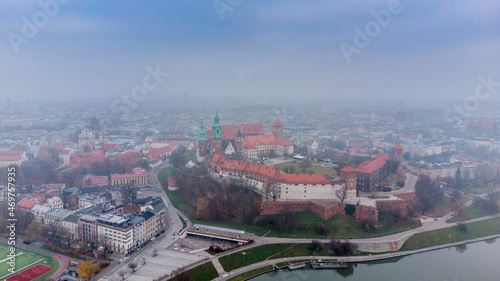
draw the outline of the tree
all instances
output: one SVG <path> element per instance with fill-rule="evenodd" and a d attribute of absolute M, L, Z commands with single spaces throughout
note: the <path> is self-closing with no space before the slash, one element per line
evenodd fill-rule
<path fill-rule="evenodd" d="M 312 240 L 310 247 L 311 250 L 317 252 L 321 251 L 323 248 L 323 244 L 318 240 Z"/>
<path fill-rule="evenodd" d="M 124 272 L 126 271 L 119 271 L 118 274 L 121 278 L 121 280 L 124 280 L 124 277 L 126 273 Z"/>
<path fill-rule="evenodd" d="M 146 258 L 144 257 L 141 258 L 142 261 L 142 265 L 145 265 L 146 263 Z"/>
<path fill-rule="evenodd" d="M 174 167 L 179 168 L 184 165 L 186 151 L 187 151 L 186 147 L 182 146 L 180 146 L 171 154 L 170 159 L 170 161 Z"/>
<path fill-rule="evenodd" d="M 99 247 L 102 247 L 102 255 L 105 260 L 106 258 L 109 250 L 110 251 L 112 247 L 111 245 L 111 241 L 103 234 L 100 234 L 97 238 L 97 245 L 98 243 Z"/>
<path fill-rule="evenodd" d="M 95 265 L 88 260 L 79 264 L 77 271 L 76 270 L 77 275 L 78 273 L 82 279 L 89 280 L 94 273 L 98 270 L 98 266 L 96 265 Z"/>
<path fill-rule="evenodd" d="M 497 193 L 492 190 L 490 190 L 487 194 L 487 198 L 490 200 L 495 201 L 497 201 Z"/>
<path fill-rule="evenodd" d="M 204 213 L 205 203 L 203 199 L 204 198 L 198 198 L 197 201 L 197 208 L 196 215 L 197 219 L 201 219 L 202 218 Z"/>
<path fill-rule="evenodd" d="M 125 185 L 122 191 L 123 195 L 123 197 L 128 199 L 130 200 L 135 204 L 137 197 L 137 195 L 136 188 L 132 186 L 134 184 L 128 184 L 126 185 Z"/>
<path fill-rule="evenodd" d="M 467 231 L 467 224 L 460 222 L 462 223 L 457 223 L 456 228 L 458 231 L 466 233 Z"/>
<path fill-rule="evenodd" d="M 29 224 L 27 229 L 26 232 L 26 237 L 30 240 L 38 240 L 39 238 L 39 234 L 42 227 L 43 226 L 42 223 L 35 219 L 34 218 L 30 224 Z"/>
<path fill-rule="evenodd" d="M 327 235 L 330 231 L 330 230 L 327 225 L 321 223 L 319 224 L 318 224 L 316 228 L 316 232 L 320 235 Z"/>
<path fill-rule="evenodd" d="M 451 193 L 450 198 L 450 200 L 453 202 L 460 201 L 461 197 L 461 192 L 457 190 L 455 190 Z"/>
<path fill-rule="evenodd" d="M 135 273 L 135 269 L 137 268 L 137 263 L 135 262 L 130 262 L 128 265 L 129 268 L 132 269 L 132 273 Z"/>
<path fill-rule="evenodd" d="M 267 200 L 270 196 L 273 200 L 274 201 L 276 201 L 277 198 L 280 190 L 280 187 L 276 184 L 266 183 L 265 186 L 265 196 Z"/>
<path fill-rule="evenodd" d="M 491 200 L 487 199 L 489 200 L 484 200 L 482 204 L 483 209 L 487 211 L 491 214 L 497 213 L 499 212 L 499 208 L 496 201 Z"/>
<path fill-rule="evenodd" d="M 417 200 L 422 204 L 422 210 L 425 214 L 426 211 L 431 210 L 442 200 L 443 193 L 438 184 L 430 179 L 428 176 L 422 175 L 418 180 L 415 187 L 416 195 Z"/>
<path fill-rule="evenodd" d="M 458 201 L 453 202 L 453 209 L 457 212 L 457 216 L 462 217 L 463 214 L 467 207 L 466 207 L 465 203 L 460 200 L 456 200 Z"/>
<path fill-rule="evenodd" d="M 157 249 L 153 249 L 153 253 L 152 256 L 155 257 L 158 255 L 158 250 Z"/>
<path fill-rule="evenodd" d="M 330 244 L 329 242 L 329 247 L 332 253 L 339 256 L 344 256 L 348 255 L 349 256 L 353 255 L 357 253 L 357 245 L 352 243 L 348 240 L 346 240 L 342 242 L 339 240 L 335 239 L 331 239 Z"/>
<path fill-rule="evenodd" d="M 341 202 L 343 204 L 345 199 L 347 198 L 347 186 L 345 185 L 343 185 L 341 189 L 337 190 L 335 193 L 336 196 Z"/>

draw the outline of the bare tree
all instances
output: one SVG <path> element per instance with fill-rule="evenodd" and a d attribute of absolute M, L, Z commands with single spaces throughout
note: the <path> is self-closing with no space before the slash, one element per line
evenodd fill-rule
<path fill-rule="evenodd" d="M 497 201 L 497 193 L 492 190 L 490 190 L 487 194 L 487 198 L 490 200 L 495 201 Z"/>
<path fill-rule="evenodd" d="M 266 183 L 265 188 L 265 195 L 266 199 L 269 199 L 270 196 L 275 202 L 279 195 L 280 191 L 280 187 L 276 184 Z"/>
<path fill-rule="evenodd" d="M 153 253 L 152 256 L 155 257 L 158 255 L 158 250 L 157 249 L 153 249 Z"/>
<path fill-rule="evenodd" d="M 137 268 L 137 263 L 135 262 L 130 262 L 128 265 L 129 268 L 132 269 L 132 273 L 135 273 L 135 269 Z"/>
<path fill-rule="evenodd" d="M 337 197 L 337 198 L 341 201 L 342 205 L 347 197 L 347 186 L 345 185 L 343 185 L 342 188 L 336 191 L 335 194 Z"/>
<path fill-rule="evenodd" d="M 141 258 L 142 261 L 142 265 L 145 265 L 146 263 L 146 258 L 144 257 Z"/>
<path fill-rule="evenodd" d="M 98 247 L 102 247 L 103 254 L 103 258 L 106 259 L 108 252 L 111 248 L 111 244 L 110 240 L 104 235 L 102 234 L 98 236 L 97 241 L 98 239 L 97 244 L 100 246 Z"/>
<path fill-rule="evenodd" d="M 126 271 L 121 270 L 123 271 L 119 271 L 118 274 L 121 278 L 121 280 L 124 280 L 124 277 L 126 273 L 124 272 Z"/>

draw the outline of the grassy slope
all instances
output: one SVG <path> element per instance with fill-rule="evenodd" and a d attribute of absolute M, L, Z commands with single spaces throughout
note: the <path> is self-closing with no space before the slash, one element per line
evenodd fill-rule
<path fill-rule="evenodd" d="M 329 179 L 329 180 L 333 179 L 333 177 L 337 175 L 336 171 L 331 167 L 325 167 L 315 166 L 313 165 L 305 170 L 305 171 L 301 169 L 299 162 L 291 161 L 292 162 L 287 162 L 274 165 L 272 166 L 274 167 L 282 172 L 285 172 L 285 167 L 294 167 L 295 169 L 295 173 L 300 174 L 306 174 L 309 169 L 313 171 L 314 174 L 321 174 L 325 176 L 325 178 Z"/>
<path fill-rule="evenodd" d="M 488 220 L 467 224 L 467 232 L 462 232 L 457 230 L 456 227 L 451 227 L 417 234 L 408 239 L 401 249 L 401 251 L 413 250 L 423 248 L 461 241 L 492 235 L 500 233 L 500 218 L 494 218 Z"/>

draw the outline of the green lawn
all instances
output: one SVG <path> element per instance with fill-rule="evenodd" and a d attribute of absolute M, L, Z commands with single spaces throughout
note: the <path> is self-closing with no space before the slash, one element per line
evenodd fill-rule
<path fill-rule="evenodd" d="M 461 217 L 459 217 L 456 215 L 451 219 L 447 221 L 449 222 L 456 222 L 466 220 L 473 219 L 490 215 L 488 212 L 480 208 L 473 205 L 472 205 L 466 209 Z"/>
<path fill-rule="evenodd" d="M 487 220 L 467 224 L 467 232 L 462 232 L 457 230 L 456 227 L 451 227 L 417 234 L 408 239 L 400 250 L 401 251 L 405 251 L 418 249 L 440 245 L 449 243 L 462 241 L 491 235 L 500 234 L 500 217 Z"/>
<path fill-rule="evenodd" d="M 438 203 L 434 209 L 426 212 L 425 214 L 428 216 L 433 217 L 441 217 L 445 215 L 452 210 L 452 204 L 451 199 L 445 196 L 444 195 L 442 201 Z"/>
<path fill-rule="evenodd" d="M 270 245 L 264 245 L 252 248 L 219 258 L 219 261 L 227 273 L 235 269 L 248 265 L 260 262 L 271 256 L 284 250 L 291 246 L 293 244 L 272 244 Z M 245 255 L 242 253 L 246 253 Z"/>
<path fill-rule="evenodd" d="M 231 281 L 241 281 L 250 279 L 250 278 L 273 270 L 273 267 L 271 266 L 266 266 L 261 268 L 260 268 L 249 271 L 237 276 L 230 279 L 228 280 Z"/>
<path fill-rule="evenodd" d="M 281 171 L 282 172 L 286 172 L 286 168 L 289 167 L 293 167 L 295 170 L 295 174 L 307 174 L 309 169 L 310 170 L 311 170 L 313 174 L 320 174 L 324 175 L 326 179 L 331 180 L 337 175 L 336 171 L 331 167 L 323 167 L 312 165 L 308 168 L 304 170 L 300 167 L 300 162 L 294 161 L 290 161 L 292 162 L 287 162 L 273 165 L 273 167 Z M 318 162 L 312 162 L 314 163 L 312 164 L 316 163 Z"/>
<path fill-rule="evenodd" d="M 183 165 L 185 165 L 190 161 L 191 161 L 196 164 L 197 163 L 196 158 L 196 151 L 197 150 L 193 151 L 185 156 L 183 163 Z"/>
<path fill-rule="evenodd" d="M 466 191 L 475 195 L 479 195 L 487 192 L 493 189 L 499 188 L 500 186 L 487 186 L 483 187 L 468 187 L 467 186 Z"/>
<path fill-rule="evenodd" d="M 309 242 L 304 244 L 272 244 L 259 246 L 232 254 L 221 258 L 219 260 L 225 271 L 228 272 L 241 267 L 263 261 L 267 259 L 276 259 L 288 257 L 305 256 L 326 256 L 331 255 L 326 244 L 323 250 L 317 251 L 311 251 Z M 280 263 L 281 267 L 286 264 Z M 242 253 L 245 252 L 245 255 Z"/>
<path fill-rule="evenodd" d="M 160 182 L 160 183 L 164 188 L 167 187 L 168 187 L 168 179 L 170 176 L 174 176 L 177 174 L 177 170 L 173 167 L 172 166 L 168 166 L 160 171 L 158 174 L 158 178 Z"/>
<path fill-rule="evenodd" d="M 337 215 L 325 221 L 312 212 L 297 212 L 292 214 L 296 221 L 296 226 L 292 229 L 286 229 L 282 232 L 274 230 L 267 235 L 271 237 L 296 238 L 310 238 L 314 239 L 319 238 L 366 238 L 389 235 L 421 226 L 420 221 L 409 219 L 400 225 L 395 225 L 389 222 L 383 217 L 379 218 L 379 224 L 382 226 L 375 231 L 371 232 L 365 231 L 363 223 L 359 222 L 348 216 Z M 319 223 L 326 225 L 331 231 L 326 235 L 321 235 L 316 232 L 316 228 Z M 273 226 L 266 224 L 270 221 L 265 217 L 260 221 L 255 224 L 265 229 L 269 229 Z"/>
<path fill-rule="evenodd" d="M 48 263 L 43 265 L 46 265 L 55 269 L 52 271 L 36 279 L 37 280 L 45 280 L 49 276 L 53 274 L 59 267 L 59 262 L 54 258 L 44 256 L 21 248 L 17 248 L 16 253 L 24 253 L 16 257 L 16 265 L 15 269 L 17 270 L 34 262 L 38 260 L 42 259 Z M 5 259 L 10 252 L 9 249 L 9 245 L 0 242 L 0 260 Z M 11 267 L 6 263 L 9 261 L 5 261 L 0 264 L 0 276 L 3 276 L 9 273 L 8 270 Z"/>
<path fill-rule="evenodd" d="M 206 263 L 201 265 L 197 267 L 190 270 L 190 273 L 193 279 L 193 280 L 200 281 L 208 281 L 216 278 L 219 276 L 212 262 L 208 262 Z"/>

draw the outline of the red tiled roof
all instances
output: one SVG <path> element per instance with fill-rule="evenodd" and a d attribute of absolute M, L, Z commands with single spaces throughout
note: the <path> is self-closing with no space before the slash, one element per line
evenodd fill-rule
<path fill-rule="evenodd" d="M 101 149 L 104 151 L 115 150 L 113 149 L 117 149 L 120 147 L 116 144 L 109 143 L 107 144 L 103 144 L 101 145 Z"/>
<path fill-rule="evenodd" d="M 221 165 L 222 169 L 232 170 L 237 171 L 244 171 L 246 167 L 248 162 L 240 161 L 227 160 Z"/>
<path fill-rule="evenodd" d="M 273 123 L 272 126 L 277 127 L 283 127 L 283 124 L 281 122 L 277 121 Z"/>
<path fill-rule="evenodd" d="M 144 168 L 138 167 L 134 167 L 136 168 L 133 168 L 130 174 L 111 174 L 111 179 L 126 178 L 145 177 L 149 176 L 148 175 L 148 173 Z"/>
<path fill-rule="evenodd" d="M 42 202 L 43 198 L 42 196 L 35 196 L 31 198 L 28 199 L 38 202 Z"/>
<path fill-rule="evenodd" d="M 396 145 L 392 148 L 394 149 L 398 149 L 403 150 L 404 148 L 399 144 Z"/>
<path fill-rule="evenodd" d="M 16 161 L 22 159 L 22 155 L 20 154 L 16 154 L 18 155 L 0 155 L 0 161 Z"/>
<path fill-rule="evenodd" d="M 254 173 L 258 173 L 258 172 L 262 165 L 257 163 L 248 163 L 246 170 L 246 171 Z"/>
<path fill-rule="evenodd" d="M 22 153 L 18 151 L 7 150 L 0 150 L 0 155 L 16 155 Z"/>
<path fill-rule="evenodd" d="M 468 126 L 473 127 L 475 127 L 487 129 L 492 129 L 494 128 L 494 124 L 492 123 L 475 122 L 474 122 L 470 122 L 469 121 Z"/>
<path fill-rule="evenodd" d="M 262 135 L 265 134 L 263 124 L 242 124 L 241 127 L 241 133 L 244 134 Z"/>
<path fill-rule="evenodd" d="M 373 160 L 366 161 L 360 164 L 355 170 L 360 173 L 370 174 L 375 171 L 379 169 L 385 165 L 386 161 L 390 159 L 390 157 L 384 154 L 380 154 L 376 156 L 375 156 Z"/>
<path fill-rule="evenodd" d="M 18 207 L 26 208 L 27 209 L 31 209 L 36 203 L 37 202 L 27 199 L 23 199 L 18 203 Z"/>
<path fill-rule="evenodd" d="M 73 163 L 81 164 L 86 163 L 94 163 L 103 162 L 107 160 L 109 160 L 109 158 L 108 156 L 86 157 L 85 157 L 81 155 L 76 155 L 78 156 L 72 157 L 70 158 L 70 162 Z"/>
<path fill-rule="evenodd" d="M 221 128 L 223 139 L 229 140 L 236 139 L 236 136 L 239 130 L 243 134 L 251 135 L 255 135 L 264 134 L 265 132 L 262 124 L 243 124 L 241 125 L 222 125 Z M 206 131 L 207 139 L 209 139 L 210 141 L 213 128 L 211 127 Z"/>
<path fill-rule="evenodd" d="M 130 159 L 137 158 L 141 156 L 139 152 L 138 152 L 129 151 L 124 154 L 118 155 L 113 155 L 113 159 L 118 161 Z"/>
<path fill-rule="evenodd" d="M 171 146 L 163 146 L 165 147 L 154 148 L 150 149 L 148 154 L 147 157 L 148 158 L 154 158 L 159 159 L 163 158 L 162 157 L 161 153 L 162 154 L 166 153 L 172 150 L 170 147 Z"/>
<path fill-rule="evenodd" d="M 270 178 L 274 178 L 278 172 L 278 171 L 276 168 L 267 166 L 265 165 L 259 165 L 261 166 L 258 172 L 258 173 L 262 175 Z"/>
<path fill-rule="evenodd" d="M 249 149 L 254 149 L 258 146 L 275 144 L 277 145 L 288 146 L 292 146 L 291 142 L 283 138 L 275 137 L 274 135 L 268 134 L 270 135 L 263 135 L 249 136 L 245 137 L 243 141 L 244 143 L 244 148 Z"/>
<path fill-rule="evenodd" d="M 343 168 L 339 171 L 350 173 L 352 172 L 356 172 L 356 170 L 350 166 L 348 166 Z"/>
<path fill-rule="evenodd" d="M 326 180 L 324 176 L 319 174 L 307 175 L 309 174 L 291 174 L 279 173 L 276 179 L 281 182 L 288 183 L 294 183 L 315 184 L 328 184 L 331 183 L 327 180 Z"/>

